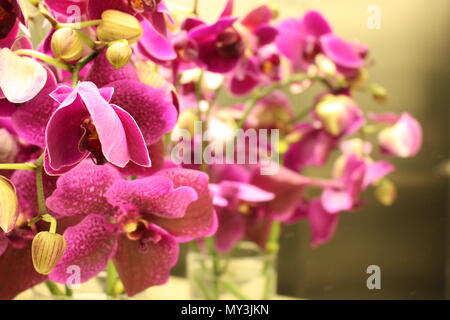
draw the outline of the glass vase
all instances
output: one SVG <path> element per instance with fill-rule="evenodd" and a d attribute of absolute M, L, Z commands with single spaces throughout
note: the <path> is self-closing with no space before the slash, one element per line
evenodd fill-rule
<path fill-rule="evenodd" d="M 225 254 L 216 253 L 212 254 L 200 252 L 196 250 L 191 249 L 188 254 L 187 261 L 187 271 L 190 288 L 191 299 L 200 300 L 269 300 L 275 298 L 277 283 L 276 254 L 272 254 L 263 252 L 254 244 L 249 242 L 244 242 L 239 244 L 232 252 Z"/>
<path fill-rule="evenodd" d="M 129 300 L 128 296 L 122 293 L 121 294 L 107 295 L 107 282 L 108 277 L 106 272 L 102 272 L 95 278 L 85 283 L 75 286 L 69 290 L 62 285 L 53 283 L 43 283 L 31 289 L 32 297 L 33 300 Z M 121 285 L 117 277 L 115 281 L 115 285 Z"/>

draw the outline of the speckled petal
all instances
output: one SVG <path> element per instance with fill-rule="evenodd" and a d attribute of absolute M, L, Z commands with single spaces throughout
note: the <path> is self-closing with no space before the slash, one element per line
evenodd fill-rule
<path fill-rule="evenodd" d="M 87 75 L 86 76 L 85 81 L 90 81 L 94 83 L 99 87 L 105 86 L 113 82 L 121 80 L 128 80 L 130 79 L 137 80 L 138 76 L 136 71 L 133 66 L 129 63 L 124 67 L 119 69 L 115 69 L 109 62 L 106 58 L 105 52 L 101 52 L 95 60 Z"/>
<path fill-rule="evenodd" d="M 114 183 L 105 195 L 110 203 L 125 210 L 128 208 L 138 208 L 140 212 L 164 218 L 174 219 L 183 217 L 186 212 L 186 208 L 194 201 L 198 199 L 196 191 L 190 187 L 180 187 L 174 188 L 173 182 L 168 178 L 160 176 L 155 176 L 131 181 L 119 180 Z"/>
<path fill-rule="evenodd" d="M 128 112 L 136 121 L 144 137 L 146 144 L 150 145 L 159 141 L 163 135 L 169 132 L 175 125 L 177 120 L 178 114 L 172 100 L 172 96 L 161 90 L 155 89 L 147 85 L 134 80 L 123 80 L 111 83 L 107 86 L 113 87 L 115 91 L 111 102 L 119 106 Z"/>
<path fill-rule="evenodd" d="M 36 185 L 36 176 L 34 171 L 22 171 L 18 170 L 14 172 L 11 178 L 12 181 L 16 187 L 16 193 L 18 197 L 19 203 L 19 209 L 20 213 L 25 214 L 29 219 L 35 216 L 39 213 L 38 209 Z M 57 178 L 49 176 L 44 174 L 43 178 L 44 188 L 44 194 L 47 198 L 51 195 L 56 188 L 56 184 Z"/>
<path fill-rule="evenodd" d="M 108 262 L 114 255 L 117 249 L 116 226 L 108 222 L 104 217 L 92 214 L 86 217 L 81 223 L 74 227 L 70 227 L 64 232 L 64 236 L 67 246 L 66 250 L 61 260 L 49 276 L 50 279 L 56 282 L 64 284 L 68 283 L 69 277 L 73 277 L 73 272 L 79 272 L 79 276 L 80 284 L 89 280 L 105 269 Z"/>
<path fill-rule="evenodd" d="M 86 160 L 74 169 L 70 171 L 59 179 L 57 183 L 57 188 L 50 198 L 46 202 L 49 209 L 62 216 L 88 215 L 94 212 L 105 216 L 109 216 L 113 214 L 113 207 L 109 204 L 104 195 L 109 188 L 116 180 L 121 179 L 119 172 L 110 165 L 100 166 L 96 166 L 91 160 Z"/>
<path fill-rule="evenodd" d="M 213 206 L 213 199 L 212 194 L 209 189 L 209 179 L 207 175 L 199 171 L 175 168 L 161 171 L 156 175 L 166 177 L 173 181 L 175 187 L 187 186 L 196 189 L 198 196 L 198 200 L 192 203 L 188 208 L 184 217 L 180 219 L 172 219 L 156 218 L 151 220 L 156 224 L 160 226 L 176 237 L 178 241 L 186 242 L 194 239 L 212 235 L 217 230 L 217 218 Z"/>

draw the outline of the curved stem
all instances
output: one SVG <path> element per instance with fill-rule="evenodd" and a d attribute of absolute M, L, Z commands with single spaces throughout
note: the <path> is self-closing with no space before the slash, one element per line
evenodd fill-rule
<path fill-rule="evenodd" d="M 48 215 L 47 209 L 45 203 L 45 199 L 43 183 L 43 173 L 44 167 L 43 169 L 45 153 L 44 152 L 36 162 L 36 184 L 37 192 L 38 204 L 39 212 L 41 216 Z"/>
<path fill-rule="evenodd" d="M 74 88 L 77 84 L 79 80 L 79 74 L 82 69 L 90 62 L 97 57 L 99 53 L 97 52 L 93 52 L 93 53 L 88 56 L 87 56 L 78 62 L 72 71 L 72 85 Z"/>
<path fill-rule="evenodd" d="M 74 29 L 81 29 L 89 27 L 94 26 L 100 25 L 102 22 L 101 18 L 97 20 L 93 20 L 80 22 L 72 23 L 62 23 L 58 24 L 57 28 L 61 28 L 68 27 Z"/>
<path fill-rule="evenodd" d="M 0 170 L 18 170 L 33 171 L 37 168 L 35 164 L 31 163 L 8 163 L 4 164 L 0 164 Z"/>
<path fill-rule="evenodd" d="M 92 49 L 95 49 L 96 45 L 94 41 L 89 38 L 86 34 L 79 30 L 76 30 L 76 32 L 81 39 Z"/>
<path fill-rule="evenodd" d="M 54 58 L 40 52 L 34 50 L 26 49 L 21 49 L 14 52 L 18 55 L 25 56 L 29 56 L 37 58 L 43 61 L 56 67 L 70 72 L 72 69 L 70 66 Z"/>
<path fill-rule="evenodd" d="M 52 15 L 47 8 L 43 2 L 39 2 L 38 5 L 38 9 L 41 14 L 50 22 L 53 28 L 55 28 L 58 26 L 58 22 L 57 21 Z"/>
<path fill-rule="evenodd" d="M 198 10 L 199 8 L 199 0 L 194 0 L 194 3 L 192 13 L 196 16 L 200 15 L 199 14 Z"/>

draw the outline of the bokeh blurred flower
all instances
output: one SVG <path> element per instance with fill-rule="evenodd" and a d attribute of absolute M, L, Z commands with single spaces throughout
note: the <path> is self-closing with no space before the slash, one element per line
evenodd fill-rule
<path fill-rule="evenodd" d="M 417 120 L 408 113 L 404 113 L 394 121 L 394 119 L 391 120 L 391 125 L 380 132 L 378 138 L 381 149 L 384 154 L 403 158 L 407 158 L 416 156 L 420 150 L 422 143 L 423 135 L 421 126 Z"/>

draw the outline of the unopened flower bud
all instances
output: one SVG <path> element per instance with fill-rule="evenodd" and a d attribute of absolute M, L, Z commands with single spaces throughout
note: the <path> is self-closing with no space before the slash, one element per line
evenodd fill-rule
<path fill-rule="evenodd" d="M 63 236 L 59 234 L 48 232 L 40 232 L 34 237 L 32 244 L 32 259 L 35 270 L 40 274 L 47 275 L 54 269 L 61 259 L 66 249 L 66 242 Z"/>
<path fill-rule="evenodd" d="M 386 102 L 388 98 L 389 95 L 387 90 L 383 87 L 380 85 L 376 84 L 372 84 L 370 87 L 371 92 L 374 99 L 379 102 Z"/>
<path fill-rule="evenodd" d="M 7 233 L 13 230 L 15 226 L 18 215 L 18 200 L 16 194 L 14 185 L 7 179 L 1 176 L 0 177 L 0 229 Z"/>
<path fill-rule="evenodd" d="M 51 49 L 55 57 L 67 62 L 71 62 L 79 60 L 83 54 L 83 44 L 82 40 L 76 31 L 71 28 L 66 27 L 56 30 L 52 37 L 51 44 Z"/>
<path fill-rule="evenodd" d="M 397 190 L 396 186 L 391 180 L 387 179 L 382 179 L 378 184 L 376 187 L 375 192 L 375 198 L 382 204 L 386 206 L 390 206 L 396 201 L 397 197 Z"/>
<path fill-rule="evenodd" d="M 106 42 L 110 42 L 124 39 L 128 40 L 128 44 L 134 44 L 142 37 L 143 33 L 143 29 L 139 21 L 133 16 L 129 14 L 120 11 L 114 10 L 107 10 L 102 13 L 102 20 L 101 24 L 97 27 L 97 35 L 100 40 Z"/>
<path fill-rule="evenodd" d="M 115 69 L 119 69 L 127 65 L 130 60 L 132 53 L 132 51 L 128 44 L 128 40 L 120 40 L 109 43 L 106 53 L 106 57 L 107 59 Z"/>

